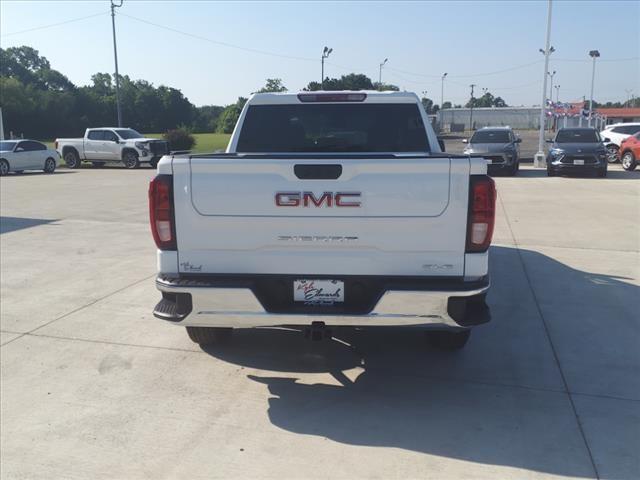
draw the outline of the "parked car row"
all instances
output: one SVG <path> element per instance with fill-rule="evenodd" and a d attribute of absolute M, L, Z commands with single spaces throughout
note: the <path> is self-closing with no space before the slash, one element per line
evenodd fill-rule
<path fill-rule="evenodd" d="M 12 172 L 20 173 L 25 170 L 41 170 L 52 174 L 62 158 L 68 168 L 79 168 L 84 160 L 91 163 L 98 168 L 108 163 L 123 163 L 126 168 L 136 168 L 142 163 L 147 163 L 154 169 L 161 157 L 169 152 L 167 141 L 145 137 L 131 128 L 102 127 L 87 129 L 83 138 L 59 138 L 55 140 L 55 150 L 49 149 L 43 143 L 32 140 L 18 140 L 2 141 L 0 151 L 0 176 Z M 621 123 L 607 126 L 605 130 L 598 132 L 592 128 L 565 128 L 558 131 L 555 138 L 546 141 L 553 144 L 547 157 L 547 171 L 549 176 L 576 171 L 595 171 L 601 178 L 607 175 L 607 163 L 621 162 L 623 168 L 629 171 L 634 170 L 640 160 L 639 142 L 640 123 Z M 470 139 L 462 140 L 466 145 L 463 153 L 475 156 L 483 156 L 488 162 L 489 174 L 503 173 L 512 176 L 518 174 L 520 163 L 520 139 L 510 127 L 485 127 L 476 131 Z"/>
<path fill-rule="evenodd" d="M 634 170 L 640 160 L 640 124 L 615 124 L 601 132 L 589 127 L 559 129 L 554 139 L 548 139 L 547 142 L 552 144 L 546 159 L 548 176 L 553 176 L 570 173 L 585 173 L 592 172 L 601 177 L 607 177 L 608 163 L 613 163 L 611 151 L 615 150 L 615 161 L 620 160 L 625 170 Z M 466 145 L 463 154 L 482 156 L 487 160 L 489 174 L 504 173 L 511 176 L 516 175 L 519 169 L 521 140 L 510 127 L 485 127 L 476 131 L 471 138 L 462 140 Z M 635 135 L 625 134 L 635 129 Z"/>

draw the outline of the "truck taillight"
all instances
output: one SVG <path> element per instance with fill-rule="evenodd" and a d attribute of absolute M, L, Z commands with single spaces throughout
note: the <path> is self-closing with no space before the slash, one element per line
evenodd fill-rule
<path fill-rule="evenodd" d="M 466 248 L 466 253 L 484 252 L 489 248 L 492 238 L 495 220 L 495 213 L 496 191 L 493 179 L 485 175 L 471 175 L 470 190 Z"/>
<path fill-rule="evenodd" d="M 173 182 L 172 175 L 166 175 L 162 174 L 157 176 L 150 182 L 149 189 L 149 209 L 151 230 L 157 247 L 161 250 L 176 250 L 177 245 L 175 231 L 175 223 L 173 207 Z"/>

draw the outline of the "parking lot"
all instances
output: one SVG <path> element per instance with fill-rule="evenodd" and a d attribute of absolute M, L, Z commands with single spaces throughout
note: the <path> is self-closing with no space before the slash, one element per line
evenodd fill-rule
<path fill-rule="evenodd" d="M 153 478 L 550 478 L 554 477 L 640 479 L 640 233 L 638 228 L 640 175 L 614 165 L 606 178 L 546 178 L 546 171 L 524 166 L 518 177 L 498 177 L 498 216 L 491 256 L 492 289 L 489 298 L 494 321 L 475 330 L 465 350 L 453 354 L 432 350 L 414 330 L 334 331 L 335 340 L 313 343 L 294 330 L 239 330 L 229 344 L 204 351 L 190 341 L 183 330 L 155 319 L 150 312 L 159 297 L 154 285 L 155 250 L 147 222 L 147 183 L 155 172 L 147 168 L 132 171 L 119 168 L 60 170 L 52 176 L 36 173 L 3 177 L 0 184 L 1 245 L 1 474 L 3 478 Z"/>

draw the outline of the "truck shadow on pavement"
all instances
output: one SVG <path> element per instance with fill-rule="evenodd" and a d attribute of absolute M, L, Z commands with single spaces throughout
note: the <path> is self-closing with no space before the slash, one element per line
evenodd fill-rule
<path fill-rule="evenodd" d="M 2 216 L 0 219 L 0 234 L 3 234 L 15 231 L 33 227 L 41 225 L 48 224 L 59 220 L 53 219 L 39 219 L 33 218 L 11 217 Z"/>
<path fill-rule="evenodd" d="M 629 326 L 631 309 L 618 319 L 610 318 L 606 324 L 580 316 L 580 308 L 590 310 L 588 299 L 610 297 L 614 300 L 639 298 L 640 288 L 619 278 L 576 270 L 538 252 L 493 246 L 491 256 L 493 283 L 490 299 L 494 321 L 475 330 L 466 349 L 454 353 L 429 349 L 421 331 L 404 328 L 386 329 L 333 329 L 333 339 L 312 343 L 294 329 L 238 329 L 229 344 L 204 349 L 208 354 L 225 361 L 258 370 L 247 377 L 269 388 L 268 415 L 272 424 L 288 432 L 322 437 L 348 445 L 394 448 L 487 465 L 497 465 L 572 477 L 594 477 L 594 471 L 539 314 L 536 297 L 554 303 L 553 294 L 546 296 L 546 289 L 571 284 L 563 293 L 570 303 L 577 302 L 573 314 L 562 319 L 560 330 L 551 329 L 553 339 L 561 330 L 590 329 L 591 333 L 581 332 L 580 344 L 569 347 L 580 356 L 607 357 L 597 349 L 610 342 L 628 353 L 603 360 L 607 367 L 638 371 L 637 356 L 630 353 L 638 333 L 638 321 Z M 536 275 L 543 271 L 550 284 L 535 288 L 533 296 L 522 261 Z M 443 478 L 465 474 L 456 466 L 456 475 L 440 470 Z M 626 426 L 631 437 L 636 426 Z M 487 479 L 496 472 L 485 471 Z M 593 368 L 587 361 L 585 370 Z M 623 380 L 638 383 L 630 377 Z"/>

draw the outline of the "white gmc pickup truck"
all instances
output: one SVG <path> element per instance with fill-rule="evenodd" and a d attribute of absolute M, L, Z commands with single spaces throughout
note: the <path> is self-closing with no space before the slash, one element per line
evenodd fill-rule
<path fill-rule="evenodd" d="M 326 326 L 401 326 L 427 328 L 427 337 L 437 348 L 456 349 L 463 347 L 469 338 L 470 327 L 487 322 L 491 317 L 484 299 L 489 288 L 488 255 L 494 224 L 496 190 L 482 157 L 445 155 L 416 94 L 399 92 L 304 92 L 296 94 L 256 94 L 245 104 L 225 154 L 164 156 L 158 165 L 158 175 L 151 181 L 149 192 L 151 229 L 158 251 L 157 287 L 163 296 L 153 311 L 156 317 L 187 328 L 191 340 L 205 345 L 228 335 L 233 327 L 303 325 L 313 338 L 326 335 Z"/>
<path fill-rule="evenodd" d="M 128 169 L 137 168 L 141 162 L 148 162 L 154 169 L 162 156 L 168 153 L 168 145 L 167 141 L 150 138 L 146 138 L 135 130 L 127 128 L 102 127 L 86 129 L 84 138 L 59 138 L 55 140 L 55 148 L 64 160 L 68 168 L 80 168 L 83 161 L 90 161 L 93 165 L 98 167 L 111 162 L 122 162 Z"/>

